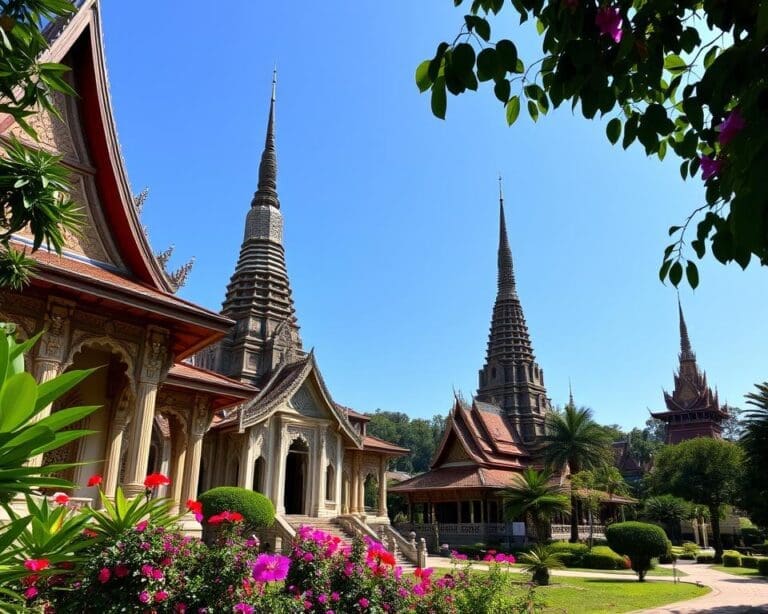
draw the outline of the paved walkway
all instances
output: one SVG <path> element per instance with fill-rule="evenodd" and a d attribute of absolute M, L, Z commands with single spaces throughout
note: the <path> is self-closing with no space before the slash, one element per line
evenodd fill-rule
<path fill-rule="evenodd" d="M 718 571 L 706 565 L 684 562 L 679 562 L 677 567 L 687 574 L 679 580 L 690 583 L 700 583 L 712 588 L 711 592 L 701 597 L 691 600 L 670 604 L 660 607 L 638 611 L 633 614 L 768 614 L 768 580 L 752 576 L 739 576 Z M 632 578 L 633 576 L 623 574 L 562 570 L 552 570 L 552 576 L 616 579 L 623 577 Z M 428 567 L 449 567 L 448 559 L 439 557 L 429 557 L 427 563 Z M 673 576 L 648 576 L 648 580 L 674 582 Z M 474 563 L 473 567 L 478 569 L 488 567 L 480 563 Z M 522 568 L 510 568 L 510 572 L 523 573 Z"/>

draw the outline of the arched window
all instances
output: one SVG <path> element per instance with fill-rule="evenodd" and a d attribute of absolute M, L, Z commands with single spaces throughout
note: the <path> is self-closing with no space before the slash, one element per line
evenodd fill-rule
<path fill-rule="evenodd" d="M 326 471 L 326 486 L 325 499 L 329 501 L 335 501 L 335 472 L 334 468 L 332 464 L 328 464 Z"/>

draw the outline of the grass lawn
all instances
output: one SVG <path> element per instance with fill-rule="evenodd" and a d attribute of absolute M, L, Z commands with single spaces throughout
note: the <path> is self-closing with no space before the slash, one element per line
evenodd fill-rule
<path fill-rule="evenodd" d="M 537 590 L 546 604 L 545 612 L 552 614 L 558 613 L 571 614 L 587 613 L 592 614 L 628 612 L 639 609 L 655 607 L 674 602 L 691 599 L 704 595 L 711 590 L 707 587 L 699 587 L 693 584 L 649 581 L 641 583 L 635 580 L 624 579 L 570 578 L 552 576 L 552 585 Z"/>
<path fill-rule="evenodd" d="M 719 565 L 712 565 L 711 568 L 722 572 L 734 575 L 745 576 L 753 576 L 757 578 L 766 578 L 763 576 L 759 575 L 758 570 L 754 568 L 740 567 L 726 567 Z"/>
<path fill-rule="evenodd" d="M 637 577 L 635 572 L 631 570 L 602 570 L 583 568 L 567 568 L 563 571 L 575 571 L 589 573 L 603 573 L 621 575 L 625 575 Z M 673 576 L 673 570 L 668 568 L 658 567 L 647 572 L 647 577 Z M 677 571 L 677 576 L 681 577 L 689 575 L 678 568 Z"/>

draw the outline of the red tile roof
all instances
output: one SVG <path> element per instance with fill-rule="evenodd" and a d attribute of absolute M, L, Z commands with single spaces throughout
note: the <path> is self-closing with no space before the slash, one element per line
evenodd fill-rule
<path fill-rule="evenodd" d="M 487 468 L 474 465 L 457 466 L 437 468 L 391 487 L 390 492 L 408 492 L 428 490 L 470 489 L 499 489 L 508 487 L 519 471 Z"/>
<path fill-rule="evenodd" d="M 410 449 L 403 448 L 385 440 L 370 435 L 366 435 L 363 439 L 363 450 L 368 450 L 386 453 L 393 455 L 402 456 L 410 453 Z"/>

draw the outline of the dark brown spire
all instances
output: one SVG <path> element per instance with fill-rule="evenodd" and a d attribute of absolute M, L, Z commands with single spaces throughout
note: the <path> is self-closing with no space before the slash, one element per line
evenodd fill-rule
<path fill-rule="evenodd" d="M 262 153 L 259 169 L 258 186 L 251 203 L 252 206 L 261 205 L 269 205 L 279 208 L 280 204 L 277 193 L 277 161 L 275 139 L 275 112 L 276 90 L 276 68 L 273 72 L 272 91 L 264 149 Z"/>
<path fill-rule="evenodd" d="M 681 349 L 679 358 L 681 362 L 685 360 L 695 361 L 696 358 L 691 346 L 686 324 L 680 301 L 678 296 L 679 319 L 680 337 L 680 345 Z"/>
<path fill-rule="evenodd" d="M 500 217 L 499 236 L 498 259 L 498 291 L 499 295 L 506 295 L 516 293 L 514 272 L 511 251 L 508 239 L 505 218 L 502 185 L 502 179 L 499 175 L 499 197 Z"/>

